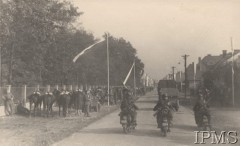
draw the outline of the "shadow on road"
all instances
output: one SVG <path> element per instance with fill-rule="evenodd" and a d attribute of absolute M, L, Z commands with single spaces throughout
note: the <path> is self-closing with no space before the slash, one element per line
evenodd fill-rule
<path fill-rule="evenodd" d="M 157 100 L 145 101 L 146 100 L 142 101 L 139 101 L 139 100 L 134 103 L 157 103 Z"/>
<path fill-rule="evenodd" d="M 178 143 L 178 145 L 189 145 L 187 146 L 192 145 L 194 145 L 195 139 L 194 132 L 192 136 L 185 136 L 181 135 L 181 134 L 168 137 L 167 138 L 171 141 L 175 143 Z"/>
<path fill-rule="evenodd" d="M 173 126 L 174 128 L 175 129 L 181 129 L 176 131 L 174 130 L 173 131 L 173 135 L 170 134 L 169 138 L 168 136 L 167 138 L 171 141 L 175 143 L 178 143 L 180 145 L 194 145 L 195 138 L 195 134 L 194 131 L 197 130 L 197 127 L 192 125 L 183 125 L 177 124 Z"/>
<path fill-rule="evenodd" d="M 120 128 L 107 128 L 91 129 L 83 131 L 79 132 L 81 133 L 86 134 L 111 134 L 109 135 L 115 134 L 126 135 L 123 131 L 123 129 L 119 127 Z M 156 130 L 142 129 L 137 129 L 132 132 L 127 134 L 128 135 L 135 136 L 139 136 L 156 137 L 160 137 L 160 132 Z"/>
<path fill-rule="evenodd" d="M 174 128 L 180 129 L 188 131 L 193 131 L 197 130 L 197 127 L 196 126 L 188 125 L 174 125 Z"/>
<path fill-rule="evenodd" d="M 158 99 L 158 95 L 154 95 L 150 96 L 141 96 L 141 98 L 154 99 Z"/>
<path fill-rule="evenodd" d="M 153 111 L 153 108 L 139 108 L 138 111 Z"/>

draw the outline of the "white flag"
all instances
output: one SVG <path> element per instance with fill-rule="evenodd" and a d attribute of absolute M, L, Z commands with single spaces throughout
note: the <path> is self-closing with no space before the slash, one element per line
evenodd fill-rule
<path fill-rule="evenodd" d="M 90 46 L 86 48 L 82 51 L 76 56 L 74 57 L 73 62 L 75 63 L 78 58 L 85 53 L 85 51 L 89 50 L 90 49 L 97 44 L 104 41 L 104 39 L 101 39 L 101 40 Z"/>
<path fill-rule="evenodd" d="M 130 75 L 135 64 L 135 62 L 133 62 L 133 64 L 131 68 L 124 81 L 123 83 L 124 87 Z"/>

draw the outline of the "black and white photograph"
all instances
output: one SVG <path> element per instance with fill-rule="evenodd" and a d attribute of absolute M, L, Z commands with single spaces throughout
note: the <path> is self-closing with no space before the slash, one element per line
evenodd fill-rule
<path fill-rule="evenodd" d="M 240 0 L 234 0 L 0 0 L 0 146 L 162 146 L 228 146 L 233 145 L 240 146 Z"/>

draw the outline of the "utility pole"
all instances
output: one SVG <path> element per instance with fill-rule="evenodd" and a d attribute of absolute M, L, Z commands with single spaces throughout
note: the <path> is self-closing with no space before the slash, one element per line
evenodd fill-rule
<path fill-rule="evenodd" d="M 232 36 L 231 38 L 231 43 L 232 57 L 232 103 L 234 107 L 235 103 L 235 90 L 234 92 L 235 88 L 234 85 L 235 87 L 234 82 L 234 52 L 232 40 Z"/>
<path fill-rule="evenodd" d="M 186 55 L 186 54 L 182 56 L 184 58 L 184 62 L 185 74 L 185 79 L 184 83 L 185 81 L 185 87 L 184 85 L 185 89 L 185 98 L 186 98 L 187 84 L 187 57 L 190 55 Z"/>
<path fill-rule="evenodd" d="M 109 97 L 110 92 L 109 94 L 110 91 L 109 86 L 110 86 L 110 82 L 109 71 L 110 73 L 109 68 L 109 43 L 108 45 L 109 41 L 108 43 L 109 39 L 108 41 L 109 34 L 107 32 L 106 35 L 107 39 L 106 37 L 107 41 L 107 75 L 108 83 L 107 87 L 108 91 L 108 107 L 110 105 L 109 102 L 110 102 Z"/>
<path fill-rule="evenodd" d="M 0 46 L 0 87 L 3 87 L 1 86 L 2 84 L 2 59 L 1 61 L 2 57 L 2 50 Z M 1 95 L 1 97 L 2 97 L 2 96 Z"/>
<path fill-rule="evenodd" d="M 172 69 L 172 76 L 173 78 L 171 79 L 175 80 L 174 73 L 175 75 L 174 70 L 176 67 L 173 66 Z"/>
<path fill-rule="evenodd" d="M 135 63 L 135 58 L 134 60 L 134 95 L 136 98 L 136 76 Z"/>
<path fill-rule="evenodd" d="M 2 56 L 2 50 L 0 45 L 0 91 L 1 89 L 0 93 L 0 97 L 2 97 L 2 60 L 1 62 Z"/>

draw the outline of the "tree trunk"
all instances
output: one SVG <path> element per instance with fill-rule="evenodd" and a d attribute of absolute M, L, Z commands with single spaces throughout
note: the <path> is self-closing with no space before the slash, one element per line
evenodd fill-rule
<path fill-rule="evenodd" d="M 9 70 L 8 80 L 8 84 L 11 85 L 12 83 L 13 78 L 12 74 L 13 70 L 13 57 L 14 45 L 13 45 L 10 51 L 9 60 L 8 70 Z"/>

